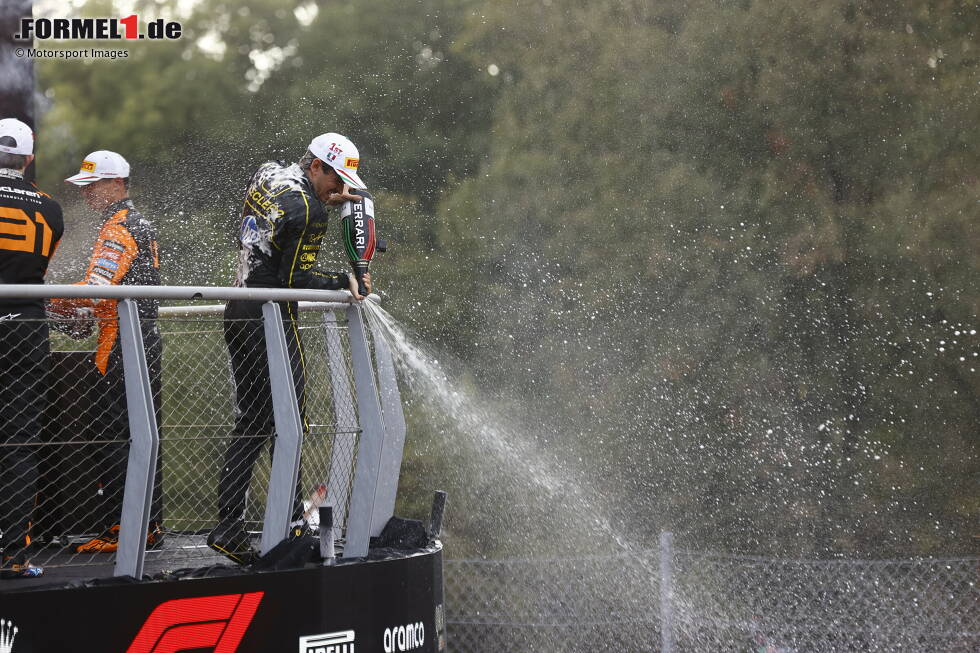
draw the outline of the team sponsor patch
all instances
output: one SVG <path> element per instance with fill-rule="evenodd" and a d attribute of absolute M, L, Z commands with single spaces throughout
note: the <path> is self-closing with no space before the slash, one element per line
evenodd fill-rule
<path fill-rule="evenodd" d="M 119 266 L 118 263 L 112 261 L 105 258 L 100 258 L 96 260 L 96 265 L 97 265 L 112 271 L 118 271 Z"/>
<path fill-rule="evenodd" d="M 107 240 L 102 242 L 102 246 L 122 252 L 125 251 L 125 246 L 115 241 Z"/>
<path fill-rule="evenodd" d="M 87 285 L 112 285 L 110 280 L 104 278 L 100 276 L 90 276 L 86 282 Z"/>
<path fill-rule="evenodd" d="M 94 172 L 96 168 L 96 163 L 86 160 L 81 163 L 81 171 L 90 172 Z"/>
<path fill-rule="evenodd" d="M 245 247 L 258 243 L 261 239 L 261 234 L 258 227 L 256 217 L 252 215 L 246 215 L 243 219 L 240 231 L 240 241 Z"/>
<path fill-rule="evenodd" d="M 101 277 L 110 281 L 113 279 L 113 275 L 111 271 L 102 269 L 103 268 L 95 267 L 92 270 L 91 274 L 96 276 Z"/>
<path fill-rule="evenodd" d="M 121 257 L 121 253 L 114 251 L 104 251 L 100 252 L 100 256 L 108 260 L 113 261 L 120 261 Z"/>
<path fill-rule="evenodd" d="M 42 194 L 28 190 L 10 187 L 8 186 L 0 186 L 0 192 L 9 193 L 37 198 L 42 197 Z"/>
<path fill-rule="evenodd" d="M 349 157 L 345 159 L 345 165 L 344 167 L 348 168 L 357 169 L 359 164 L 359 158 L 354 158 Z"/>

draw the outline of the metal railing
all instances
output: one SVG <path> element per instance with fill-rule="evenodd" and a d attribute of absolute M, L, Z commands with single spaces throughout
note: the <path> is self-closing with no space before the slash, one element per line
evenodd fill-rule
<path fill-rule="evenodd" d="M 506 560 L 447 560 L 445 565 L 447 620 L 451 648 L 458 653 L 501 651 L 664 651 L 749 651 L 765 653 L 860 651 L 937 651 L 964 653 L 980 650 L 980 558 L 884 560 L 801 560 L 743 556 L 675 549 L 669 535 L 661 538 L 660 548 L 613 555 L 575 558 Z"/>
<path fill-rule="evenodd" d="M 230 338 L 222 305 L 200 305 L 201 301 L 242 299 L 263 301 L 260 333 L 267 353 L 267 370 L 254 370 L 269 377 L 275 432 L 257 435 L 265 449 L 252 469 L 244 516 L 245 528 L 260 537 L 259 550 L 265 553 L 286 536 L 297 516 L 298 493 L 305 509 L 322 501 L 334 507 L 334 534 L 347 558 L 367 555 L 369 538 L 378 534 L 393 512 L 405 429 L 391 355 L 381 338 L 374 338 L 364 317 L 365 307 L 344 291 L 194 287 L 0 285 L 0 297 L 118 299 L 118 374 L 99 374 L 92 361 L 93 335 L 76 341 L 57 331 L 71 331 L 71 324 L 54 317 L 32 323 L 50 328 L 51 375 L 35 377 L 34 388 L 0 388 L 2 392 L 27 392 L 44 406 L 43 433 L 0 438 L 0 455 L 31 453 L 36 471 L 24 473 L 25 487 L 33 474 L 39 489 L 33 515 L 33 561 L 47 567 L 92 567 L 91 573 L 142 576 L 145 566 L 154 571 L 222 562 L 205 544 L 205 536 L 218 520 L 218 480 L 234 435 L 235 390 L 229 357 Z M 119 524 L 117 553 L 75 553 L 73 548 L 113 522 Z M 161 307 L 156 321 L 140 319 L 137 299 L 179 301 L 186 305 Z M 279 302 L 299 302 L 299 314 L 284 320 Z M 147 533 L 154 521 L 162 522 L 162 536 L 148 541 Z M 308 510 L 304 516 L 316 526 L 316 510 Z M 122 492 L 121 509 L 109 497 Z M 146 345 L 145 338 L 158 339 L 162 345 Z M 296 370 L 297 339 L 301 370 Z"/>

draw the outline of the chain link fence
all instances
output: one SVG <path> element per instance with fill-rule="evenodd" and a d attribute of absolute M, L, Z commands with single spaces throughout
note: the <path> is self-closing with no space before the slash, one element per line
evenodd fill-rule
<path fill-rule="evenodd" d="M 173 563 L 178 555 L 188 567 L 203 562 L 193 558 L 213 556 L 201 538 L 218 520 L 218 479 L 232 435 L 236 407 L 222 319 L 214 317 L 174 318 L 159 321 L 167 346 L 164 356 L 164 397 L 161 448 L 163 458 L 164 524 L 169 537 L 178 540 L 168 556 L 157 557 L 159 562 Z M 307 313 L 292 325 L 300 336 L 302 368 L 305 381 L 303 412 L 306 421 L 299 486 L 305 509 L 324 500 L 333 457 L 353 460 L 358 430 L 355 404 L 349 389 L 352 385 L 345 322 L 325 321 L 322 313 Z M 236 436 L 257 439 L 262 451 L 252 471 L 245 511 L 245 529 L 257 534 L 262 528 L 271 460 L 270 434 Z M 346 491 L 329 499 L 337 511 L 344 511 L 349 500 L 351 465 L 335 465 L 334 472 L 345 476 L 334 481 Z M 335 403 L 328 360 L 338 360 L 340 373 L 348 401 Z M 342 521 L 335 532 L 337 538 L 343 538 Z M 308 515 L 315 521 L 315 511 Z"/>
<path fill-rule="evenodd" d="M 450 650 L 460 652 L 518 651 L 533 652 L 576 651 L 637 651 L 660 650 L 660 622 L 657 597 L 659 584 L 656 557 L 619 555 L 621 556 L 494 561 L 447 560 L 445 564 L 445 600 Z"/>
<path fill-rule="evenodd" d="M 120 358 L 113 358 L 104 371 L 97 368 L 97 323 L 91 335 L 75 332 L 60 320 L 7 320 L 0 328 L 19 330 L 4 337 L 24 343 L 22 360 L 4 362 L 3 391 L 17 401 L 5 406 L 4 433 L 34 433 L 40 421 L 40 437 L 0 439 L 0 456 L 4 471 L 4 514 L 33 514 L 23 532 L 4 534 L 4 554 L 10 557 L 30 543 L 30 561 L 47 569 L 86 567 L 95 576 L 113 567 L 116 556 L 112 550 L 86 549 L 85 544 L 119 523 L 130 442 L 127 418 L 125 376 Z M 170 313 L 143 325 L 145 344 L 155 340 L 163 345 L 145 347 L 160 436 L 158 467 L 151 520 L 161 527 L 148 542 L 146 572 L 228 562 L 208 548 L 205 537 L 218 520 L 218 482 L 233 435 L 236 405 L 222 315 Z M 299 488 L 304 510 L 325 502 L 335 506 L 335 538 L 344 539 L 359 429 L 346 320 L 343 311 L 309 311 L 286 323 L 299 336 L 305 388 L 302 411 L 305 421 Z M 245 528 L 257 535 L 263 524 L 273 438 L 271 433 L 255 436 L 262 450 L 252 472 L 245 507 Z M 48 353 L 39 334 L 50 331 Z M 316 510 L 309 510 L 312 526 L 316 526 Z M 24 330 L 38 335 L 28 338 L 19 337 Z"/>
<path fill-rule="evenodd" d="M 94 319 L 83 331 L 77 331 L 56 320 L 6 320 L 0 323 L 5 350 L 0 367 L 0 387 L 4 396 L 2 412 L 4 438 L 0 443 L 0 458 L 3 480 L 0 490 L 4 520 L 4 556 L 15 556 L 30 545 L 34 564 L 53 563 L 70 566 L 113 564 L 115 555 L 91 549 L 78 553 L 73 549 L 119 521 L 129 446 L 125 407 L 125 378 L 117 361 L 105 361 L 101 371 L 96 365 L 93 351 L 70 351 L 79 347 L 95 350 L 95 334 L 103 321 Z M 59 329 L 71 332 L 82 341 L 78 342 L 60 333 Z M 38 543 L 55 545 L 40 550 Z"/>
<path fill-rule="evenodd" d="M 604 557 L 497 561 L 447 560 L 445 576 L 446 604 L 451 649 L 460 653 L 499 651 L 751 651 L 765 653 L 853 651 L 939 651 L 961 653 L 980 651 L 980 558 L 863 561 L 849 560 L 809 561 L 726 555 L 670 549 L 669 543 L 659 550 Z"/>

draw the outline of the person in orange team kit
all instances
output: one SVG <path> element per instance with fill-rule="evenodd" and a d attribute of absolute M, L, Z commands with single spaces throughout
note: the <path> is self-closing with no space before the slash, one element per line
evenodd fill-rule
<path fill-rule="evenodd" d="M 65 180 L 78 186 L 88 206 L 101 215 L 104 221 L 94 247 L 82 285 L 160 285 L 158 245 L 153 225 L 137 211 L 129 197 L 130 166 L 124 158 L 115 152 L 101 150 L 89 154 L 82 163 L 79 173 Z M 102 534 L 76 547 L 78 553 L 114 552 L 118 547 L 119 524 L 124 490 L 129 430 L 122 356 L 119 335 L 117 300 L 79 299 L 53 299 L 47 309 L 62 317 L 75 318 L 70 334 L 83 338 L 92 331 L 93 319 L 98 326 L 97 348 L 93 361 L 102 377 L 102 386 L 93 390 L 93 406 L 97 408 L 104 435 L 118 442 L 106 446 L 100 486 L 104 509 Z M 138 299 L 137 303 L 150 379 L 157 424 L 161 424 L 161 368 L 162 342 L 157 324 L 158 300 Z M 161 456 L 158 456 L 147 544 L 154 547 L 162 541 Z"/>

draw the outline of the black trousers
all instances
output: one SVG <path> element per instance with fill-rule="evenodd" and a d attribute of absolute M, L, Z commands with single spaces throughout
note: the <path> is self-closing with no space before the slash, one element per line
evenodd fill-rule
<path fill-rule="evenodd" d="M 103 438 L 128 441 L 130 437 L 125 382 L 121 346 L 117 344 L 110 357 L 106 373 L 92 390 L 90 406 L 96 413 L 92 417 L 93 421 L 100 424 Z M 102 516 L 100 527 L 105 528 L 120 523 L 128 462 L 128 444 L 114 443 L 105 445 L 102 463 L 101 484 L 103 499 L 99 512 Z M 154 322 L 147 321 L 142 326 L 144 346 L 157 425 L 162 436 L 162 343 L 158 328 Z M 162 446 L 158 452 L 149 522 L 163 523 L 162 488 Z"/>
<path fill-rule="evenodd" d="M 0 320 L 0 529 L 2 533 L 2 544 L 10 553 L 23 545 L 32 513 L 38 484 L 38 445 L 46 399 L 49 344 L 47 323 L 40 321 L 8 320 Z"/>
<path fill-rule="evenodd" d="M 227 449 L 219 482 L 219 519 L 244 519 L 247 493 L 251 482 L 254 464 L 264 446 L 275 434 L 274 415 L 261 301 L 232 301 L 227 304 L 224 316 L 224 336 L 228 347 L 235 390 L 235 426 Z M 293 378 L 305 432 L 305 375 L 302 346 L 293 316 L 297 315 L 295 304 L 280 303 L 280 307 Z M 298 519 L 303 514 L 299 486 L 295 495 L 293 520 Z"/>

